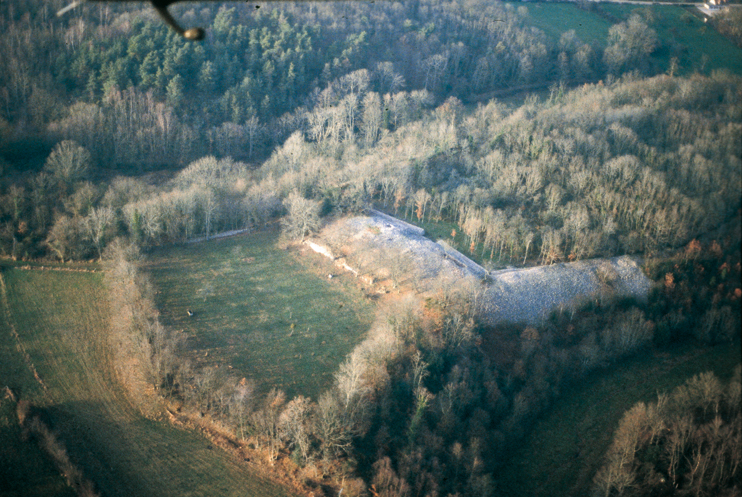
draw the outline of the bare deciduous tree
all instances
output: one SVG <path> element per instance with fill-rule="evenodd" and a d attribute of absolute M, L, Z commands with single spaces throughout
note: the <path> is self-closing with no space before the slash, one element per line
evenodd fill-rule
<path fill-rule="evenodd" d="M 104 242 L 107 229 L 111 224 L 115 218 L 115 213 L 111 207 L 101 207 L 99 208 L 92 208 L 89 214 L 85 220 L 85 224 L 89 235 L 95 246 L 98 252 L 100 261 L 102 259 L 102 246 Z"/>
<path fill-rule="evenodd" d="M 281 222 L 285 236 L 291 239 L 299 238 L 303 241 L 305 236 L 319 229 L 320 225 L 319 210 L 320 206 L 319 202 L 305 198 L 293 191 L 285 201 L 288 212 Z"/>
<path fill-rule="evenodd" d="M 91 155 L 87 150 L 75 142 L 69 140 L 65 140 L 56 145 L 47 159 L 44 168 L 58 180 L 68 186 L 74 182 L 85 177 L 89 172 L 91 165 Z"/>
<path fill-rule="evenodd" d="M 309 461 L 310 439 L 310 435 L 313 430 L 313 408 L 310 399 L 302 396 L 297 396 L 288 403 L 280 415 L 278 422 L 279 436 L 288 443 L 289 447 L 298 450 L 301 462 L 305 464 Z"/>

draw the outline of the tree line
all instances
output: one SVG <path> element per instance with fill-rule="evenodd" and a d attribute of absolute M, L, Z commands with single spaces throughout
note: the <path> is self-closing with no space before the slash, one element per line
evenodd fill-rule
<path fill-rule="evenodd" d="M 41 170 L 4 183 L 0 203 L 0 250 L 14 257 L 53 256 L 62 260 L 99 257 L 106 241 L 125 234 L 144 246 L 214 234 L 220 230 L 256 227 L 287 212 L 289 194 L 316 204 L 316 216 L 356 212 L 371 204 L 412 220 L 453 222 L 473 258 L 493 267 L 532 261 L 540 264 L 629 253 L 655 253 L 684 246 L 693 239 L 727 228 L 739 214 L 738 186 L 742 180 L 740 164 L 738 78 L 719 72 L 711 77 L 624 79 L 609 85 L 591 85 L 571 91 L 556 86 L 547 99 L 528 98 L 521 106 L 509 107 L 495 101 L 470 109 L 454 98 L 436 107 L 425 92 L 401 92 L 384 99 L 370 89 L 368 72 L 360 70 L 334 81 L 318 95 L 316 105 L 305 113 L 301 125 L 259 168 L 228 158 L 203 157 L 159 184 L 128 176 L 95 182 L 94 156 L 81 144 L 68 140 L 56 144 Z M 391 131 L 383 126 L 385 120 L 396 123 Z"/>
<path fill-rule="evenodd" d="M 680 495 L 734 495 L 741 483 L 742 443 L 740 408 L 740 368 L 738 365 L 733 376 L 725 385 L 712 372 L 698 374 L 670 393 L 658 394 L 657 402 L 636 404 L 623 415 L 606 458 L 606 463 L 599 471 L 594 480 L 594 496 L 625 495 L 655 495 L 669 493 Z"/>
<path fill-rule="evenodd" d="M 322 5 L 282 4 L 279 8 L 227 7 L 175 8 L 184 23 L 211 27 L 207 41 L 200 44 L 186 43 L 154 17 L 151 10 L 105 4 L 76 9 L 57 19 L 52 15 L 57 4 L 38 0 L 23 3 L 7 2 L 2 5 L 3 58 L 0 74 L 0 128 L 5 154 L 12 159 L 32 151 L 41 155 L 55 142 L 70 138 L 87 148 L 99 166 L 117 166 L 132 169 L 180 166 L 207 154 L 258 161 L 297 129 L 305 111 L 331 82 L 361 69 L 368 72 L 371 89 L 382 99 L 402 91 L 426 91 L 438 104 L 451 96 L 470 102 L 495 90 L 565 81 L 592 81 L 639 69 L 650 74 L 657 70 L 646 61 L 661 44 L 646 19 L 636 16 L 613 27 L 605 46 L 585 43 L 571 30 L 554 40 L 530 25 L 527 8 L 482 1 L 443 3 L 426 0 L 401 3 Z"/>

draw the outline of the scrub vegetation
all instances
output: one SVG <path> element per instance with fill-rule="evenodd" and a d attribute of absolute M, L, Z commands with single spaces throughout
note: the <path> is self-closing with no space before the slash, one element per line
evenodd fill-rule
<path fill-rule="evenodd" d="M 486 0 L 177 5 L 171 10 L 183 24 L 209 28 L 205 42 L 187 43 L 162 24 L 145 4 L 90 2 L 57 19 L 58 1 L 0 2 L 0 244 L 3 292 L 2 377 L 17 401 L 3 400 L 4 440 L 38 418 L 35 439 L 57 441 L 82 476 L 65 480 L 77 489 L 86 478 L 104 495 L 282 494 L 258 474 L 269 474 L 302 494 L 387 497 L 496 495 L 509 486 L 505 460 L 558 401 L 583 395 L 582 382 L 630 363 L 627 378 L 652 368 L 631 357 L 716 353 L 714 346 L 739 344 L 741 287 L 742 52 L 732 13 L 704 23 L 688 10 L 674 6 L 497 3 Z M 452 285 L 424 293 L 403 284 L 401 257 L 392 265 L 393 292 L 369 280 L 336 274 L 331 262 L 304 253 L 303 242 L 335 219 L 361 214 L 368 206 L 421 225 L 491 270 L 624 255 L 638 256 L 654 286 L 646 301 L 597 299 L 531 324 L 485 323 L 477 318 L 477 285 Z M 671 481 L 694 493 L 740 489 L 740 470 L 721 448 L 739 429 L 727 392 L 713 397 L 722 427 L 706 405 L 676 402 L 667 411 L 638 394 L 605 415 L 604 435 L 617 428 L 615 444 L 596 443 L 606 470 L 578 456 L 579 488 L 629 495 L 637 489 L 625 482 Z M 646 431 L 641 412 L 661 413 L 672 434 L 689 418 L 697 436 L 665 456 L 673 435 L 639 437 L 632 457 L 624 458 L 629 422 Z M 48 463 L 39 467 L 39 481 L 59 489 L 64 458 L 46 456 L 22 440 L 13 449 Z M 16 402 L 30 414 L 15 422 L 8 402 Z M 607 289 L 614 281 L 610 270 L 596 273 Z M 699 376 L 694 382 L 722 388 L 711 376 Z"/>

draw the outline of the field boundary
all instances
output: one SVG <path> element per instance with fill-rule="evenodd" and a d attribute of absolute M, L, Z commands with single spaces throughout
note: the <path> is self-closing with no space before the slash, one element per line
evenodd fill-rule
<path fill-rule="evenodd" d="M 94 484 L 76 464 L 71 460 L 66 446 L 35 410 L 36 406 L 26 401 L 17 401 L 11 390 L 6 387 L 7 392 L 6 397 L 11 399 L 15 406 L 19 424 L 24 431 L 33 434 L 39 449 L 46 454 L 53 463 L 60 475 L 74 492 L 81 497 L 99 497 L 94 488 Z"/>
<path fill-rule="evenodd" d="M 26 265 L 22 266 L 15 266 L 14 269 L 23 270 L 50 271 L 70 272 L 87 273 L 96 273 L 103 272 L 103 270 L 96 269 L 74 268 L 51 266 L 37 266 Z"/>
<path fill-rule="evenodd" d="M 47 387 L 45 383 L 41 378 L 29 354 L 26 350 L 14 325 L 7 296 L 7 292 L 5 282 L 1 273 L 0 275 L 0 297 L 2 300 L 2 304 L 10 332 L 16 343 L 16 348 L 22 355 L 26 364 L 37 381 L 46 393 Z"/>
<path fill-rule="evenodd" d="M 219 422 L 208 415 L 204 416 L 198 413 L 167 406 L 165 410 L 169 423 L 175 427 L 199 434 L 241 464 L 248 468 L 259 476 L 279 485 L 288 491 L 306 495 L 312 495 L 312 487 L 306 484 L 306 479 L 302 480 L 297 478 L 298 474 L 294 468 L 289 469 L 287 465 L 288 453 L 284 451 L 280 452 L 277 458 L 271 463 L 265 462 L 267 458 L 266 451 L 254 447 L 253 440 L 249 439 L 240 439 L 229 429 L 222 426 Z"/>
<path fill-rule="evenodd" d="M 185 243 L 189 244 L 212 240 L 225 238 L 242 234 L 247 233 L 253 230 L 249 228 L 244 229 L 236 230 L 232 230 L 218 233 L 213 235 L 194 238 L 188 240 L 187 239 Z"/>

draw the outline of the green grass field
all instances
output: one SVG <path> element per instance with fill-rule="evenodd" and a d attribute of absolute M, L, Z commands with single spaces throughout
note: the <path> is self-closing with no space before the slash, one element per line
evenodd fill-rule
<path fill-rule="evenodd" d="M 165 325 L 187 331 L 190 356 L 198 364 L 218 364 L 230 367 L 233 375 L 255 379 L 264 391 L 272 387 L 282 388 L 289 397 L 299 394 L 316 398 L 332 384 L 333 374 L 344 359 L 365 336 L 373 317 L 373 307 L 345 274 L 328 280 L 328 271 L 338 273 L 327 259 L 313 253 L 302 255 L 293 250 L 280 249 L 276 244 L 278 233 L 269 231 L 199 243 L 161 248 L 150 255 L 146 267 L 158 292 L 155 301 Z M 189 309 L 195 314 L 191 317 L 186 313 Z"/>
<path fill-rule="evenodd" d="M 736 365 L 740 363 L 740 343 L 734 343 L 698 350 L 689 345 L 665 353 L 645 355 L 616 366 L 605 372 L 599 372 L 563 394 L 543 419 L 539 421 L 518 448 L 514 448 L 512 459 L 499 471 L 498 488 L 503 496 L 518 497 L 522 496 L 577 497 L 589 495 L 592 478 L 603 463 L 603 457 L 611 443 L 614 431 L 624 413 L 636 403 L 656 401 L 658 392 L 670 391 L 698 373 L 712 370 L 722 381 L 727 381 Z"/>
<path fill-rule="evenodd" d="M 528 17 L 525 22 L 534 26 L 541 30 L 549 37 L 558 41 L 562 34 L 570 30 L 574 30 L 577 37 L 583 42 L 589 44 L 596 43 L 601 46 L 605 46 L 607 42 L 608 31 L 611 26 L 609 21 L 591 12 L 578 8 L 575 4 L 569 3 L 521 3 L 511 4 L 515 7 L 524 6 L 528 9 Z"/>
<path fill-rule="evenodd" d="M 288 495 L 283 489 L 254 474 L 227 454 L 211 447 L 209 441 L 194 433 L 175 428 L 167 423 L 144 419 L 130 404 L 111 375 L 110 360 L 106 346 L 107 308 L 101 274 L 61 272 L 13 269 L 6 266 L 0 274 L 7 290 L 6 297 L 0 301 L 0 375 L 2 386 L 8 385 L 22 399 L 28 400 L 40 409 L 44 419 L 66 446 L 71 458 L 106 496 L 204 496 L 219 495 L 273 497 Z M 3 401 L 0 412 L 0 439 L 4 442 L 1 475 L 11 475 L 12 481 L 0 489 L 1 495 L 69 495 L 50 463 L 34 446 L 19 439 L 10 401 Z M 17 332 L 21 343 L 48 390 L 41 389 L 11 333 L 11 324 Z"/>
<path fill-rule="evenodd" d="M 735 74 L 742 74 L 742 50 L 705 23 L 695 12 L 693 8 L 668 5 L 645 6 L 613 3 L 601 3 L 592 11 L 581 9 L 571 3 L 545 3 L 512 4 L 516 7 L 524 6 L 529 10 L 525 22 L 541 30 L 549 37 L 557 41 L 565 31 L 573 29 L 579 39 L 586 43 L 606 47 L 608 32 L 615 20 L 626 20 L 635 12 L 649 20 L 649 24 L 656 32 L 663 46 L 653 54 L 652 59 L 661 71 L 667 71 L 672 57 L 678 57 L 678 66 L 677 75 L 687 75 L 697 72 L 708 74 L 713 70 L 726 69 Z"/>
<path fill-rule="evenodd" d="M 659 5 L 648 7 L 643 6 L 602 3 L 599 8 L 618 18 L 627 19 L 635 12 L 639 13 L 644 12 L 650 20 L 650 25 L 657 33 L 663 44 L 677 48 L 673 51 L 667 49 L 659 50 L 653 57 L 664 71 L 668 69 L 672 55 L 678 57 L 678 75 L 688 75 L 697 71 L 706 74 L 718 69 L 726 69 L 735 74 L 742 74 L 742 50 L 736 46 L 697 16 L 685 8 L 665 5 Z"/>
<path fill-rule="evenodd" d="M 74 491 L 69 487 L 56 469 L 53 463 L 37 444 L 22 440 L 22 431 L 17 418 L 15 404 L 10 399 L 0 397 L 0 473 L 0 497 L 18 497 L 75 496 Z M 12 335 L 5 308 L 0 300 L 0 388 L 12 385 L 16 395 L 19 389 L 23 389 L 24 397 L 38 395 L 41 390 L 40 386 L 34 380 L 16 348 L 16 343 Z"/>

